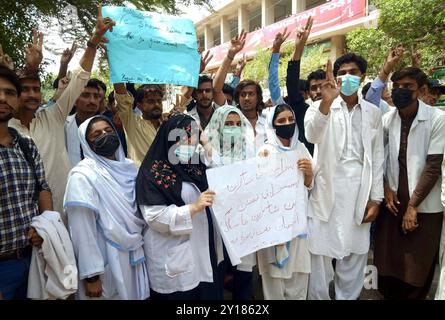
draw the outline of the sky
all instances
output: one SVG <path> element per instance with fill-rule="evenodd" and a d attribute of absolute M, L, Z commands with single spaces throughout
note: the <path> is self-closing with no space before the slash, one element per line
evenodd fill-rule
<path fill-rule="evenodd" d="M 48 72 L 57 74 L 59 66 L 60 57 L 64 49 L 70 48 L 72 44 L 72 40 L 68 39 L 63 39 L 62 34 L 63 28 L 68 26 L 60 25 L 57 19 L 53 19 L 50 25 L 41 25 L 39 31 L 44 32 L 44 44 L 43 53 L 46 64 L 45 68 Z M 192 5 L 188 7 L 183 6 L 179 6 L 179 9 L 185 13 L 180 16 L 190 19 L 195 23 L 211 13 L 204 8 Z M 78 48 L 78 49 L 70 64 L 70 69 L 71 69 L 78 64 L 85 48 Z M 211 0 L 211 5 L 216 9 L 234 0 Z"/>

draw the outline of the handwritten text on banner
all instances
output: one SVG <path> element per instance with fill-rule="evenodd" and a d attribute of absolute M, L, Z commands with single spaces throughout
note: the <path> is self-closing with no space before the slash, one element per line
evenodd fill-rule
<path fill-rule="evenodd" d="M 107 32 L 106 36 L 109 41 L 107 49 L 110 66 L 110 82 L 115 83 L 127 82 L 136 83 L 173 84 L 197 87 L 200 63 L 200 56 L 197 50 L 197 36 L 192 20 L 142 11 L 124 7 L 104 6 L 102 10 L 102 15 L 113 19 L 116 24 L 113 28 L 113 32 Z"/>
<path fill-rule="evenodd" d="M 307 193 L 302 172 L 297 169 L 298 156 L 297 151 L 270 155 L 266 158 L 253 158 L 232 165 L 206 170 L 210 189 L 216 192 L 213 210 L 233 266 L 240 263 L 240 258 L 264 248 L 284 243 L 306 232 L 306 204 Z"/>

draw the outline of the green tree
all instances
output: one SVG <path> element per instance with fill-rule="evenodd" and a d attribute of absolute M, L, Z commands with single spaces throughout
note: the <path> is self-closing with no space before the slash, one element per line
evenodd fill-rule
<path fill-rule="evenodd" d="M 8 53 L 14 61 L 17 67 L 23 65 L 24 53 L 25 45 L 31 41 L 32 28 L 37 27 L 39 23 L 52 24 L 54 17 L 58 20 L 64 36 L 74 38 L 83 45 L 88 38 L 86 35 L 92 32 L 96 21 L 97 12 L 97 8 L 100 2 L 104 5 L 123 5 L 129 3 L 133 4 L 139 10 L 162 12 L 170 14 L 177 14 L 181 12 L 177 9 L 179 4 L 194 4 L 206 6 L 211 9 L 208 0 L 111 0 L 107 1 L 95 0 L 14 0 L 9 1 L 2 1 L 0 9 L 0 43 L 2 44 L 4 52 Z M 73 19 L 73 15 L 69 8 L 75 8 L 77 11 L 78 20 Z"/>
<path fill-rule="evenodd" d="M 56 78 L 57 78 L 57 74 L 56 74 L 49 73 L 44 75 L 41 79 L 42 81 L 41 85 L 42 99 L 44 103 L 47 103 L 53 96 L 56 90 L 54 89 L 53 88 L 53 84 Z"/>
<path fill-rule="evenodd" d="M 373 75 L 377 74 L 387 55 L 389 49 L 402 42 L 410 51 L 417 50 L 422 56 L 422 68 L 427 71 L 438 64 L 445 64 L 445 1 L 441 0 L 375 0 L 371 2 L 380 10 L 380 15 L 377 29 L 368 28 L 361 28 L 350 31 L 347 35 L 347 46 L 349 50 L 357 53 L 365 57 L 368 61 L 369 65 L 368 74 Z M 411 65 L 410 55 L 408 55 L 401 61 L 401 65 Z"/>

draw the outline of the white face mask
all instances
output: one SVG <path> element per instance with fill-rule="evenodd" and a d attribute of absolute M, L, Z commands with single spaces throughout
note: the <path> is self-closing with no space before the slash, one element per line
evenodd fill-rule
<path fill-rule="evenodd" d="M 188 163 L 189 161 L 192 157 L 196 149 L 196 146 L 190 145 L 181 145 L 175 149 L 175 154 L 180 161 L 180 162 L 184 163 Z"/>

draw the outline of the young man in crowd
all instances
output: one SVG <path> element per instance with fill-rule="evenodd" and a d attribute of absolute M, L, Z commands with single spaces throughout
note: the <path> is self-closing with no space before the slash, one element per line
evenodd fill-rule
<path fill-rule="evenodd" d="M 391 78 L 393 85 L 392 97 L 396 109 L 385 114 L 383 119 L 386 159 L 385 188 L 385 207 L 376 224 L 374 263 L 379 271 L 378 289 L 386 299 L 425 299 L 429 291 L 433 278 L 439 246 L 443 217 L 443 208 L 441 202 L 441 168 L 445 143 L 445 112 L 427 105 L 419 99 L 426 92 L 428 83 L 427 77 L 420 69 L 409 67 L 395 72 Z"/>
<path fill-rule="evenodd" d="M 71 167 L 76 166 L 80 161 L 84 159 L 84 155 L 81 146 L 78 134 L 78 128 L 87 119 L 100 113 L 101 100 L 99 82 L 94 79 L 90 79 L 75 103 L 76 113 L 68 117 L 65 124 L 65 131 L 66 147 Z"/>
<path fill-rule="evenodd" d="M 41 246 L 43 240 L 30 225 L 32 218 L 47 210 L 53 210 L 52 199 L 50 189 L 46 181 L 43 164 L 36 146 L 31 138 L 21 135 L 14 129 L 8 127 L 8 123 L 18 109 L 22 87 L 19 79 L 12 70 L 0 64 L 0 208 L 0 299 L 26 299 L 29 268 L 31 259 L 32 246 Z M 4 55 L 0 47 L 0 56 Z"/>
<path fill-rule="evenodd" d="M 317 157 L 314 173 L 315 179 L 308 206 L 308 228 L 309 250 L 312 254 L 308 298 L 316 300 L 329 300 L 329 282 L 335 280 L 335 300 L 355 300 L 359 298 L 363 286 L 370 242 L 370 223 L 378 216 L 380 203 L 383 199 L 383 165 L 384 159 L 383 134 L 380 109 L 361 99 L 358 94 L 359 87 L 365 76 L 368 63 L 360 56 L 350 53 L 340 57 L 335 61 L 333 71 L 329 60 L 326 72 L 327 77 L 321 88 L 322 99 L 313 104 L 307 111 L 305 119 L 306 136 L 309 142 L 314 143 Z M 334 271 L 332 259 L 337 259 Z"/>

